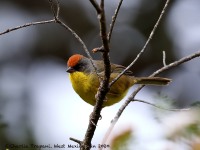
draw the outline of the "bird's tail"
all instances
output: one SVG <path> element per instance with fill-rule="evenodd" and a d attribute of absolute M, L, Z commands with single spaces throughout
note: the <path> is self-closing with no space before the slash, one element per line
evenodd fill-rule
<path fill-rule="evenodd" d="M 137 80 L 134 80 L 137 82 L 134 84 L 138 84 L 153 85 L 158 85 L 162 86 L 163 85 L 168 85 L 171 81 L 172 80 L 168 78 L 156 77 L 137 77 L 139 78 L 135 77 L 137 78 L 133 77 Z"/>

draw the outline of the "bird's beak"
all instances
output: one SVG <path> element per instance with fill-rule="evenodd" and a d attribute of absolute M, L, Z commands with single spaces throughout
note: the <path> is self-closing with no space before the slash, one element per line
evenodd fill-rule
<path fill-rule="evenodd" d="M 75 72 L 75 69 L 71 67 L 68 67 L 66 71 L 66 72 L 71 73 Z"/>

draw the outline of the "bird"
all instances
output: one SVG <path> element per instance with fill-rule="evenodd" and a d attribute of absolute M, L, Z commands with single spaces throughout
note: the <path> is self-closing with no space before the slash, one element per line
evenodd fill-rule
<path fill-rule="evenodd" d="M 92 61 L 88 58 L 82 55 L 78 54 L 75 54 L 70 57 L 69 58 L 67 62 L 67 72 L 69 73 L 69 77 L 73 88 L 76 93 L 86 102 L 93 106 L 96 104 L 96 100 L 95 96 L 100 85 L 99 79 L 97 75 L 97 72 L 100 77 L 104 77 L 104 62 L 101 60 L 92 60 Z M 130 87 L 131 87 L 135 84 L 154 85 L 168 85 L 171 81 L 172 80 L 168 78 L 158 77 L 134 77 L 132 71 L 128 70 L 110 87 L 110 88 L 103 103 L 103 107 L 111 106 L 112 105 L 117 103 L 123 99 L 126 95 Z M 112 63 L 110 64 L 111 68 L 110 81 L 111 81 L 119 75 L 126 67 L 116 64 Z M 93 65 L 94 64 L 96 68 L 96 71 Z"/>

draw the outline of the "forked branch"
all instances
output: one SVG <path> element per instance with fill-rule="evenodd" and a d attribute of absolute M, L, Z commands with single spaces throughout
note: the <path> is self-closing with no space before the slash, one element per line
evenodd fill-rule
<path fill-rule="evenodd" d="M 111 123 L 111 124 L 106 133 L 103 139 L 102 143 L 105 143 L 107 140 L 115 125 L 125 109 L 130 103 L 130 102 L 134 102 L 135 101 L 135 97 L 138 92 L 145 86 L 143 85 L 142 85 L 138 87 L 128 98 L 125 102 L 120 108 L 116 114 L 114 118 Z M 197 51 L 197 52 L 182 58 L 169 64 L 165 66 L 164 66 L 156 71 L 151 75 L 149 76 L 152 77 L 158 75 L 163 72 L 171 69 L 178 66 L 191 60 L 195 58 L 200 57 L 200 51 Z M 187 110 L 188 108 L 186 109 L 179 109 L 182 110 Z M 157 107 L 160 107 L 158 106 L 154 105 Z M 149 104 L 152 105 L 154 104 Z M 141 100 L 140 102 L 142 102 Z M 147 103 L 146 101 L 145 103 Z"/>
<path fill-rule="evenodd" d="M 140 57 L 144 52 L 145 51 L 147 46 L 150 42 L 153 37 L 154 34 L 158 26 L 161 21 L 161 19 L 162 19 L 165 12 L 170 1 L 171 0 L 167 0 L 158 19 L 151 32 L 145 44 L 134 60 L 130 63 L 130 65 L 126 67 L 127 68 L 123 70 L 125 71 L 123 71 L 114 79 L 113 80 L 110 84 L 111 87 L 125 72 L 131 68 Z"/>
<path fill-rule="evenodd" d="M 96 97 L 96 103 L 90 116 L 90 119 L 88 127 L 86 132 L 85 137 L 81 145 L 81 150 L 89 150 L 91 146 L 91 142 L 94 135 L 95 129 L 96 131 L 96 126 L 101 116 L 101 111 L 103 107 L 103 103 L 106 97 L 106 95 L 109 90 L 109 86 L 110 70 L 111 70 L 110 67 L 109 50 L 110 52 L 109 43 L 107 37 L 106 22 L 104 6 L 104 0 L 101 0 L 100 5 L 100 7 L 94 0 L 92 1 L 90 0 L 90 1 L 95 8 L 96 9 L 99 20 L 100 30 L 100 34 L 102 42 L 103 52 L 102 50 L 102 55 L 104 64 L 104 68 L 105 68 L 103 80 L 100 82 L 100 86 L 95 97 Z"/>

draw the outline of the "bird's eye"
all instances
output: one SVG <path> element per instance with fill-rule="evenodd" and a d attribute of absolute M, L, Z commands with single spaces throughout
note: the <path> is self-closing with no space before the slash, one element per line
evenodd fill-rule
<path fill-rule="evenodd" d="M 82 65 L 80 64 L 77 65 L 73 68 L 77 71 L 82 71 L 86 68 Z"/>

